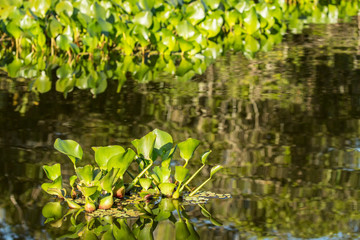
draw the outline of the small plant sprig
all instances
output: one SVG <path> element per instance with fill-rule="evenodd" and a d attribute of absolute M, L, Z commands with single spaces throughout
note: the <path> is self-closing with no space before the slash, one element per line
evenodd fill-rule
<path fill-rule="evenodd" d="M 189 174 L 190 170 L 187 167 L 189 162 L 193 157 L 195 151 L 200 144 L 198 140 L 191 138 L 177 144 L 174 144 L 172 136 L 166 132 L 156 129 L 143 137 L 132 141 L 133 146 L 136 148 L 136 152 L 129 147 L 126 151 L 123 147 L 116 145 L 101 147 L 94 147 L 96 167 L 89 164 L 81 167 L 77 164 L 81 161 L 83 155 L 83 151 L 80 145 L 72 140 L 66 140 L 56 139 L 54 146 L 58 151 L 68 156 L 73 164 L 74 170 L 76 175 L 71 176 L 69 180 L 71 188 L 71 197 L 68 197 L 62 182 L 61 167 L 58 163 L 51 166 L 45 164 L 43 168 L 47 176 L 52 182 L 42 184 L 43 190 L 50 194 L 63 199 L 67 202 L 70 208 L 84 208 L 87 212 L 91 212 L 97 209 L 108 209 L 112 207 L 114 203 L 114 197 L 122 198 L 127 194 L 139 193 L 142 196 L 148 197 L 154 195 L 161 195 L 170 198 L 176 199 L 181 198 L 184 193 L 185 189 L 190 191 L 189 195 L 192 196 L 198 192 L 206 183 L 210 181 L 215 173 L 224 167 L 217 165 L 212 168 L 210 172 L 210 177 L 199 186 L 193 190 L 188 186 L 191 182 L 208 163 L 207 159 L 212 150 L 209 150 L 202 154 L 200 158 L 202 165 L 193 175 Z M 137 162 L 139 172 L 136 176 L 130 175 L 128 168 L 133 162 Z M 173 159 L 175 153 L 179 148 L 180 157 L 184 160 L 183 164 Z M 126 172 L 134 179 L 128 184 L 124 184 L 124 176 Z M 82 197 L 85 203 L 83 206 L 75 202 L 74 198 Z M 173 168 L 172 169 L 172 165 L 177 165 Z"/>

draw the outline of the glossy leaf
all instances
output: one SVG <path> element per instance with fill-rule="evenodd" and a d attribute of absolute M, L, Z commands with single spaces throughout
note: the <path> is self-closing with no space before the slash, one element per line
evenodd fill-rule
<path fill-rule="evenodd" d="M 255 8 L 254 7 L 245 13 L 246 17 L 244 19 L 244 25 L 247 33 L 251 35 L 252 34 L 256 32 L 260 27 L 260 22 L 259 22 Z"/>
<path fill-rule="evenodd" d="M 75 170 L 78 177 L 80 181 L 81 181 L 88 186 L 90 186 L 91 185 L 93 180 L 94 170 L 92 165 L 87 165 L 83 167 L 79 167 Z"/>
<path fill-rule="evenodd" d="M 173 145 L 173 140 L 172 136 L 168 133 L 164 131 L 157 129 L 156 129 L 152 131 L 155 133 L 156 137 L 154 148 L 155 148 L 163 152 L 171 149 Z"/>
<path fill-rule="evenodd" d="M 72 140 L 62 140 L 58 138 L 57 138 L 54 144 L 55 149 L 62 153 L 67 155 L 72 161 L 74 165 L 76 164 L 77 160 L 81 160 L 82 159 L 83 151 L 80 145 L 76 142 Z"/>
<path fill-rule="evenodd" d="M 95 160 L 100 169 L 108 169 L 108 163 L 110 159 L 114 156 L 125 152 L 124 148 L 118 145 L 111 145 L 113 146 L 99 147 L 95 147 L 91 148 L 95 151 Z"/>
<path fill-rule="evenodd" d="M 180 156 L 187 162 L 191 159 L 197 147 L 199 146 L 200 142 L 201 141 L 192 138 L 188 138 L 188 139 L 182 142 L 177 145 L 180 151 Z"/>
<path fill-rule="evenodd" d="M 52 183 L 43 183 L 41 186 L 42 189 L 46 192 L 50 194 L 60 196 L 59 194 L 58 194 L 47 190 L 51 189 L 55 189 L 60 190 L 62 189 L 62 176 L 59 176 L 59 177 L 55 179 Z"/>
<path fill-rule="evenodd" d="M 45 204 L 45 205 L 42 209 L 42 215 L 46 218 L 59 219 L 61 218 L 63 213 L 61 203 L 59 202 L 49 202 Z"/>
<path fill-rule="evenodd" d="M 204 165 L 207 164 L 208 164 L 208 160 L 207 159 L 209 155 L 212 151 L 210 150 L 208 151 L 206 151 L 206 152 L 202 154 L 201 159 L 201 160 Z"/>
<path fill-rule="evenodd" d="M 61 176 L 61 167 L 59 163 L 55 164 L 50 166 L 51 165 L 45 165 L 43 166 L 43 170 L 44 170 L 48 178 L 53 181 L 60 176 Z"/>
<path fill-rule="evenodd" d="M 213 167 L 210 172 L 210 178 L 212 178 L 214 174 L 223 168 L 223 166 L 219 165 L 217 165 Z"/>
<path fill-rule="evenodd" d="M 189 22 L 194 26 L 200 22 L 205 18 L 205 10 L 203 4 L 200 2 L 202 1 L 195 1 L 193 2 L 187 6 L 186 11 L 186 17 Z"/>
<path fill-rule="evenodd" d="M 191 24 L 186 20 L 182 20 L 177 26 L 176 24 L 176 29 L 179 36 L 183 37 L 184 39 L 188 39 L 194 36 L 195 34 L 195 29 L 192 24 Z"/>
<path fill-rule="evenodd" d="M 107 165 L 107 169 L 109 170 L 113 168 L 117 168 L 118 170 L 117 177 L 123 178 L 122 177 L 134 159 L 136 155 L 136 154 L 133 150 L 129 148 L 125 152 L 121 153 L 115 155 L 110 158 Z"/>
<path fill-rule="evenodd" d="M 144 11 L 140 12 L 134 16 L 133 21 L 133 22 L 144 26 L 149 29 L 152 24 L 152 13 L 149 11 Z"/>
<path fill-rule="evenodd" d="M 137 153 L 138 155 L 142 155 L 145 159 L 150 159 L 152 155 L 156 138 L 156 134 L 152 132 L 149 133 L 140 139 L 135 139 L 137 140 L 132 141 L 132 143 L 135 147 L 137 149 Z"/>
<path fill-rule="evenodd" d="M 141 178 L 140 177 L 139 182 L 141 186 L 144 190 L 148 190 L 151 185 L 152 181 L 151 179 L 145 178 Z"/>
<path fill-rule="evenodd" d="M 69 1 L 60 1 L 62 2 L 58 2 L 55 8 L 56 13 L 59 15 L 63 12 L 64 12 L 69 16 L 71 16 L 73 13 L 73 6 L 71 2 Z"/>
<path fill-rule="evenodd" d="M 183 182 L 187 179 L 189 171 L 190 170 L 181 166 L 176 166 L 175 169 L 175 180 L 179 182 Z"/>
<path fill-rule="evenodd" d="M 158 185 L 159 189 L 160 189 L 161 193 L 169 197 L 171 197 L 176 186 L 174 183 L 162 183 Z"/>

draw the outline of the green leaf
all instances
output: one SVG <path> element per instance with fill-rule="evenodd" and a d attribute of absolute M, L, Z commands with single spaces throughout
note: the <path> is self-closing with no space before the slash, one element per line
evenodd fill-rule
<path fill-rule="evenodd" d="M 51 5 L 51 0 L 34 0 L 30 1 L 30 6 L 29 6 L 32 12 L 36 15 L 41 18 L 44 18 Z"/>
<path fill-rule="evenodd" d="M 77 161 L 82 159 L 83 153 L 83 151 L 80 145 L 76 142 L 72 140 L 62 140 L 58 138 L 57 138 L 54 144 L 54 148 L 60 152 L 67 155 L 70 158 L 74 165 L 75 165 Z"/>
<path fill-rule="evenodd" d="M 171 170 L 169 168 L 165 167 L 154 166 L 153 171 L 159 179 L 160 183 L 164 183 L 169 181 L 171 173 Z"/>
<path fill-rule="evenodd" d="M 112 189 L 114 185 L 116 176 L 118 172 L 118 169 L 115 170 L 113 167 L 102 179 L 100 184 L 101 184 L 102 189 L 106 191 L 107 192 L 112 194 Z"/>
<path fill-rule="evenodd" d="M 42 71 L 40 76 L 36 79 L 31 90 L 36 90 L 41 93 L 45 93 L 49 91 L 51 88 L 51 84 L 52 84 L 49 78 L 46 74 L 45 71 Z"/>
<path fill-rule="evenodd" d="M 154 7 L 155 1 L 155 0 L 141 0 L 137 1 L 138 4 L 142 10 L 143 10 L 152 11 L 150 10 Z"/>
<path fill-rule="evenodd" d="M 189 51 L 193 49 L 194 47 L 194 45 L 189 41 L 185 40 L 181 38 L 178 38 L 179 45 L 182 52 L 184 52 L 184 53 Z M 185 61 L 183 60 L 180 62 L 182 63 Z M 181 67 L 180 65 L 178 69 L 181 69 Z M 192 68 L 193 67 L 189 68 L 192 69 Z"/>
<path fill-rule="evenodd" d="M 59 15 L 63 12 L 65 12 L 68 16 L 72 16 L 73 12 L 73 6 L 70 1 L 62 1 L 58 3 L 55 8 L 55 12 Z"/>
<path fill-rule="evenodd" d="M 192 157 L 197 147 L 199 146 L 200 142 L 199 140 L 191 138 L 188 138 L 188 139 L 182 142 L 177 145 L 180 151 L 180 156 L 186 161 L 186 165 L 187 163 Z"/>
<path fill-rule="evenodd" d="M 251 35 L 252 34 L 256 32 L 260 27 L 260 22 L 259 22 L 255 8 L 256 7 L 252 7 L 250 10 L 245 13 L 245 17 L 243 22 L 247 33 Z"/>
<path fill-rule="evenodd" d="M 109 170 L 113 168 L 115 168 L 119 169 L 119 171 L 116 176 L 122 178 L 125 172 L 128 168 L 134 159 L 136 155 L 136 154 L 132 149 L 128 148 L 125 152 L 118 154 L 115 155 L 110 158 L 107 165 L 107 169 Z"/>
<path fill-rule="evenodd" d="M 106 17 L 106 12 L 105 8 L 100 5 L 96 2 L 94 3 L 95 17 L 95 18 L 100 19 L 104 19 L 105 21 Z"/>
<path fill-rule="evenodd" d="M 92 165 L 87 165 L 83 167 L 79 167 L 75 169 L 76 173 L 80 180 L 81 181 L 86 185 L 89 186 L 91 185 L 93 180 L 94 170 Z"/>
<path fill-rule="evenodd" d="M 10 64 L 6 66 L 7 71 L 9 75 L 9 76 L 13 78 L 18 77 L 18 75 L 22 65 L 22 61 L 20 59 L 16 58 L 10 63 Z"/>
<path fill-rule="evenodd" d="M 208 6 L 212 11 L 213 9 L 213 11 L 218 9 L 220 4 L 220 0 L 203 0 L 207 7 Z"/>
<path fill-rule="evenodd" d="M 76 181 L 78 177 L 75 175 L 74 175 L 70 177 L 69 180 L 70 186 L 72 186 L 73 187 L 75 183 L 75 181 Z"/>
<path fill-rule="evenodd" d="M 83 195 L 87 198 L 91 196 L 95 193 L 96 193 L 96 192 L 98 188 L 98 186 L 91 186 L 89 187 L 85 186 L 81 186 L 80 188 Z"/>
<path fill-rule="evenodd" d="M 207 159 L 209 155 L 212 151 L 210 150 L 208 151 L 206 151 L 206 152 L 202 154 L 201 159 L 201 160 L 204 165 L 207 164 L 208 164 L 208 163 Z"/>
<path fill-rule="evenodd" d="M 145 191 L 148 190 L 151 185 L 152 181 L 151 179 L 147 178 L 140 178 L 139 181 L 141 186 Z"/>
<path fill-rule="evenodd" d="M 20 38 L 21 34 L 22 34 L 22 30 L 19 28 L 18 23 L 14 22 L 16 21 L 12 21 L 6 25 L 6 30 L 16 39 Z"/>
<path fill-rule="evenodd" d="M 71 41 L 66 35 L 60 34 L 56 39 L 56 43 L 59 48 L 64 51 L 68 51 L 70 49 L 70 45 Z"/>
<path fill-rule="evenodd" d="M 203 4 L 200 2 L 202 1 L 195 1 L 188 5 L 186 9 L 186 19 L 194 26 L 200 22 L 205 18 L 205 10 Z"/>
<path fill-rule="evenodd" d="M 206 30 L 207 34 L 207 35 L 209 38 L 214 37 L 220 33 L 222 25 L 223 25 L 223 19 L 221 15 L 217 12 L 215 12 L 205 18 L 205 19 L 200 25 L 202 29 Z"/>
<path fill-rule="evenodd" d="M 176 186 L 174 183 L 162 183 L 158 185 L 159 188 L 162 194 L 168 196 L 166 197 L 171 197 Z"/>
<path fill-rule="evenodd" d="M 50 166 L 51 165 L 45 165 L 43 166 L 43 170 L 44 170 L 48 178 L 53 181 L 60 176 L 61 176 L 61 167 L 59 163 L 55 164 Z"/>
<path fill-rule="evenodd" d="M 62 31 L 63 27 L 61 23 L 54 18 L 52 18 L 51 22 L 50 20 L 49 29 L 50 37 L 53 38 L 57 37 L 61 32 L 62 34 Z"/>
<path fill-rule="evenodd" d="M 108 169 L 108 161 L 114 156 L 125 152 L 124 148 L 118 145 L 111 145 L 113 146 L 99 147 L 92 147 L 92 148 L 95 152 L 95 161 L 100 168 L 105 170 Z"/>
<path fill-rule="evenodd" d="M 144 11 L 140 12 L 134 16 L 133 21 L 133 22 L 144 26 L 149 29 L 152 24 L 152 16 L 153 16 L 151 12 L 149 11 Z"/>
<path fill-rule="evenodd" d="M 56 193 L 55 194 L 51 191 L 47 191 L 50 189 L 54 189 L 61 190 L 62 188 L 62 176 L 59 176 L 59 177 L 55 179 L 52 183 L 43 183 L 41 186 L 44 191 L 50 194 L 54 195 L 61 196 L 61 193 L 60 195 Z"/>
<path fill-rule="evenodd" d="M 137 153 L 140 157 L 141 154 L 145 159 L 151 159 L 154 146 L 156 138 L 156 134 L 152 132 L 149 133 L 140 139 L 135 139 L 137 140 L 132 141 L 132 143 L 135 147 L 137 149 Z"/>
<path fill-rule="evenodd" d="M 223 166 L 219 165 L 217 165 L 213 167 L 210 172 L 210 178 L 212 178 L 214 174 L 223 168 Z"/>
<path fill-rule="evenodd" d="M 58 68 L 56 72 L 56 76 L 60 79 L 63 79 L 72 77 L 73 73 L 73 70 L 71 66 L 69 65 L 71 64 L 64 64 L 59 68 Z"/>
<path fill-rule="evenodd" d="M 176 26 L 176 30 L 179 36 L 180 36 L 187 40 L 195 35 L 195 30 L 194 26 L 187 21 L 188 20 L 183 20 L 177 25 Z"/>
<path fill-rule="evenodd" d="M 120 227 L 119 229 L 115 223 L 113 226 L 113 234 L 116 240 L 117 239 L 121 239 L 134 240 L 136 239 L 133 233 L 129 227 L 126 222 L 127 220 L 123 218 L 119 219 L 116 220 L 120 223 Z"/>
<path fill-rule="evenodd" d="M 162 152 L 164 152 L 170 150 L 173 146 L 173 140 L 172 136 L 168 133 L 164 131 L 157 129 L 156 129 L 152 131 L 156 134 L 156 138 L 154 146 L 154 147 Z"/>
<path fill-rule="evenodd" d="M 189 171 L 190 170 L 181 166 L 176 166 L 175 169 L 175 180 L 179 182 L 183 182 L 187 179 Z"/>
<path fill-rule="evenodd" d="M 63 213 L 61 203 L 59 202 L 49 202 L 45 204 L 45 205 L 42 209 L 42 215 L 46 218 L 60 219 L 61 218 Z"/>
<path fill-rule="evenodd" d="M 247 52 L 251 53 L 255 53 L 260 50 L 260 45 L 257 39 L 253 38 L 252 36 L 248 35 L 248 37 L 247 35 L 245 39 L 244 42 L 245 40 L 244 50 Z"/>

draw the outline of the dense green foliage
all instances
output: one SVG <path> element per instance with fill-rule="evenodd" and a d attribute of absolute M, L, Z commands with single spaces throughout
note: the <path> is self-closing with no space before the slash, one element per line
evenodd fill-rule
<path fill-rule="evenodd" d="M 122 198 L 136 186 L 141 187 L 140 196 L 148 198 L 160 194 L 164 196 L 176 199 L 181 198 L 186 187 L 190 192 L 189 197 L 194 196 L 213 176 L 217 172 L 223 168 L 219 165 L 214 166 L 210 172 L 210 177 L 194 190 L 192 190 L 187 186 L 194 178 L 208 163 L 207 158 L 211 151 L 205 152 L 201 157 L 202 167 L 190 177 L 189 171 L 186 167 L 200 143 L 200 141 L 191 138 L 174 145 L 171 135 L 161 130 L 156 129 L 140 139 L 131 142 L 136 149 L 136 154 L 130 147 L 126 150 L 122 147 L 118 145 L 114 145 L 105 147 L 94 147 L 96 167 L 89 164 L 83 167 L 78 167 L 78 162 L 82 159 L 83 151 L 80 145 L 76 142 L 72 140 L 66 140 L 56 139 L 54 146 L 58 151 L 68 156 L 73 164 L 76 175 L 71 176 L 69 180 L 71 188 L 71 195 L 75 200 L 79 195 L 85 199 L 85 203 L 84 207 L 86 211 L 91 212 L 95 211 L 98 206 L 101 209 L 108 209 L 112 207 L 114 203 L 114 197 Z M 68 204 L 70 208 L 80 208 L 82 207 L 68 196 L 63 184 L 60 163 L 52 165 L 44 165 L 43 168 L 47 176 L 52 182 L 42 184 L 42 189 L 48 193 L 64 199 Z M 129 184 L 124 183 L 124 176 L 134 159 L 137 163 L 139 168 L 139 172 L 136 177 L 127 172 L 133 179 Z M 180 155 L 185 162 L 182 166 L 178 164 L 175 168 L 171 166 L 174 154 L 178 147 Z M 157 160 L 161 162 L 158 164 L 153 164 Z"/>
<path fill-rule="evenodd" d="M 13 1 L 8 0 L 0 2 L 0 45 L 0 69 L 5 70 L 11 78 L 22 78 L 31 79 L 29 85 L 32 92 L 47 93 L 54 84 L 57 91 L 63 92 L 65 96 L 76 87 L 80 89 L 90 89 L 94 95 L 104 92 L 108 85 L 108 80 L 117 80 L 119 91 L 130 72 L 134 79 L 145 82 L 155 79 L 158 74 L 164 71 L 188 80 L 196 74 L 202 74 L 212 61 L 227 50 L 243 51 L 246 56 L 251 57 L 258 51 L 269 51 L 276 44 L 282 41 L 283 35 L 288 31 L 300 33 L 306 23 L 336 23 L 338 19 L 356 15 L 358 10 L 358 1 L 342 1 L 332 4 L 325 1 L 318 2 L 305 1 L 300 3 L 288 4 L 282 1 L 227 1 L 223 0 L 213 1 L 164 1 L 154 0 L 132 1 L 61 1 L 39 0 L 30 2 L 21 0 Z M 141 57 L 129 56 L 139 53 Z"/>

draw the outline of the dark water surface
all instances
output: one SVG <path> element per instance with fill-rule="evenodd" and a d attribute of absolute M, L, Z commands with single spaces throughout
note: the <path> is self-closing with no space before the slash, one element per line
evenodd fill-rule
<path fill-rule="evenodd" d="M 164 75 L 150 83 L 142 84 L 129 79 L 119 94 L 110 84 L 106 92 L 93 99 L 91 94 L 80 90 L 70 93 L 67 99 L 54 90 L 39 97 L 38 106 L 30 107 L 22 117 L 16 109 L 19 95 L 26 94 L 26 82 L 13 82 L 4 76 L 0 80 L 0 187 L 2 194 L 0 201 L 0 239 L 47 239 L 56 237 L 58 232 L 45 224 L 40 209 L 49 200 L 40 187 L 45 178 L 41 165 L 62 162 L 63 172 L 68 175 L 72 166 L 66 157 L 54 151 L 53 144 L 56 138 L 73 139 L 81 144 L 85 153 L 85 162 L 93 158 L 92 146 L 116 144 L 128 146 L 131 140 L 141 137 L 156 127 L 171 133 L 177 143 L 191 136 L 202 141 L 202 150 L 212 149 L 211 164 L 221 163 L 226 167 L 206 188 L 218 193 L 232 193 L 231 200 L 212 200 L 205 206 L 224 226 L 214 226 L 195 209 L 189 213 L 202 239 L 255 239 L 263 237 L 270 239 L 297 239 L 301 238 L 346 239 L 360 238 L 360 41 L 356 19 L 350 23 L 308 26 L 301 35 L 287 35 L 283 43 L 270 52 L 258 54 L 254 60 L 248 60 L 240 53 L 228 53 L 211 65 L 203 75 L 197 76 L 190 81 L 183 82 L 170 75 Z M 174 233 L 174 226 L 169 223 L 162 223 L 154 232 L 155 239 L 169 239 L 169 234 Z M 198 182 L 206 178 L 209 169 L 205 170 Z"/>

